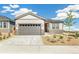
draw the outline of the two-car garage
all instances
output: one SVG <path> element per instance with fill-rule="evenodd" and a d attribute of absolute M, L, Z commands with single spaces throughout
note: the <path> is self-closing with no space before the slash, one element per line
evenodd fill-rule
<path fill-rule="evenodd" d="M 43 35 L 44 33 L 44 21 L 45 23 L 44 18 L 41 17 L 36 15 L 37 14 L 31 13 L 33 12 L 29 12 L 27 13 L 26 13 L 16 17 L 16 35 Z"/>
<path fill-rule="evenodd" d="M 20 36 L 21 35 L 40 35 L 41 33 L 41 24 L 19 24 L 18 31 Z"/>

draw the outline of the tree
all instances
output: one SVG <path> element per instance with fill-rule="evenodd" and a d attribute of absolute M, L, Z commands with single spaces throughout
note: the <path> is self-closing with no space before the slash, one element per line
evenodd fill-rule
<path fill-rule="evenodd" d="M 64 21 L 64 26 L 65 24 L 68 28 L 68 31 L 70 31 L 72 25 L 73 27 L 74 23 L 75 25 L 74 18 L 73 19 L 74 15 L 72 15 L 72 11 L 68 11 L 70 12 L 66 12 L 67 16 L 67 17 Z"/>

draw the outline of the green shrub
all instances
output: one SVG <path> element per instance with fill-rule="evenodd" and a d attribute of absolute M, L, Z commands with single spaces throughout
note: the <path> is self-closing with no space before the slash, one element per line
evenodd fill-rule
<path fill-rule="evenodd" d="M 53 35 L 53 38 L 56 38 L 56 35 Z"/>
<path fill-rule="evenodd" d="M 79 37 L 79 33 L 77 31 L 74 36 L 73 34 L 73 38 L 74 37 L 77 39 Z"/>
<path fill-rule="evenodd" d="M 6 36 L 4 34 L 3 39 L 6 39 Z"/>
<path fill-rule="evenodd" d="M 79 37 L 79 33 L 76 33 L 75 36 Z"/>
<path fill-rule="evenodd" d="M 2 37 L 0 37 L 0 40 L 2 40 Z"/>
<path fill-rule="evenodd" d="M 1 31 L 0 33 L 0 37 L 2 35 Z"/>
<path fill-rule="evenodd" d="M 63 39 L 63 36 L 60 36 L 59 39 Z"/>
<path fill-rule="evenodd" d="M 70 36 L 75 37 L 75 35 L 71 34 L 73 35 L 67 35 Z"/>

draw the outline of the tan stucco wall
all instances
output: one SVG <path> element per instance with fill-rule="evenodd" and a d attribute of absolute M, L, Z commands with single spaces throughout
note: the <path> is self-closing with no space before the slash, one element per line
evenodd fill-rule
<path fill-rule="evenodd" d="M 63 23 L 59 23 L 59 30 L 63 30 Z M 53 30 L 52 27 L 52 25 L 53 23 L 49 23 L 49 28 L 48 26 L 49 30 Z M 54 23 L 54 24 L 55 24 L 56 23 Z"/>
<path fill-rule="evenodd" d="M 48 28 L 50 33 L 55 34 L 59 34 L 63 33 L 63 23 L 59 23 L 59 29 L 52 29 L 52 24 L 54 23 L 49 23 L 49 27 Z"/>

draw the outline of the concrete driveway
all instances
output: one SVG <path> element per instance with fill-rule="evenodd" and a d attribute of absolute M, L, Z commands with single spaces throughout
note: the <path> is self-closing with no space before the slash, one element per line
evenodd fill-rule
<path fill-rule="evenodd" d="M 6 40 L 0 42 L 0 53 L 79 53 L 79 46 L 48 46 L 43 44 L 41 36 L 37 35 L 33 35 L 31 36 L 15 36 Z"/>
<path fill-rule="evenodd" d="M 19 35 L 15 36 L 6 40 L 2 42 L 1 43 L 5 45 L 25 45 L 23 46 L 32 45 L 43 45 L 42 38 L 42 36 L 38 35 L 22 35 L 24 36 L 21 35 L 17 36 Z"/>

